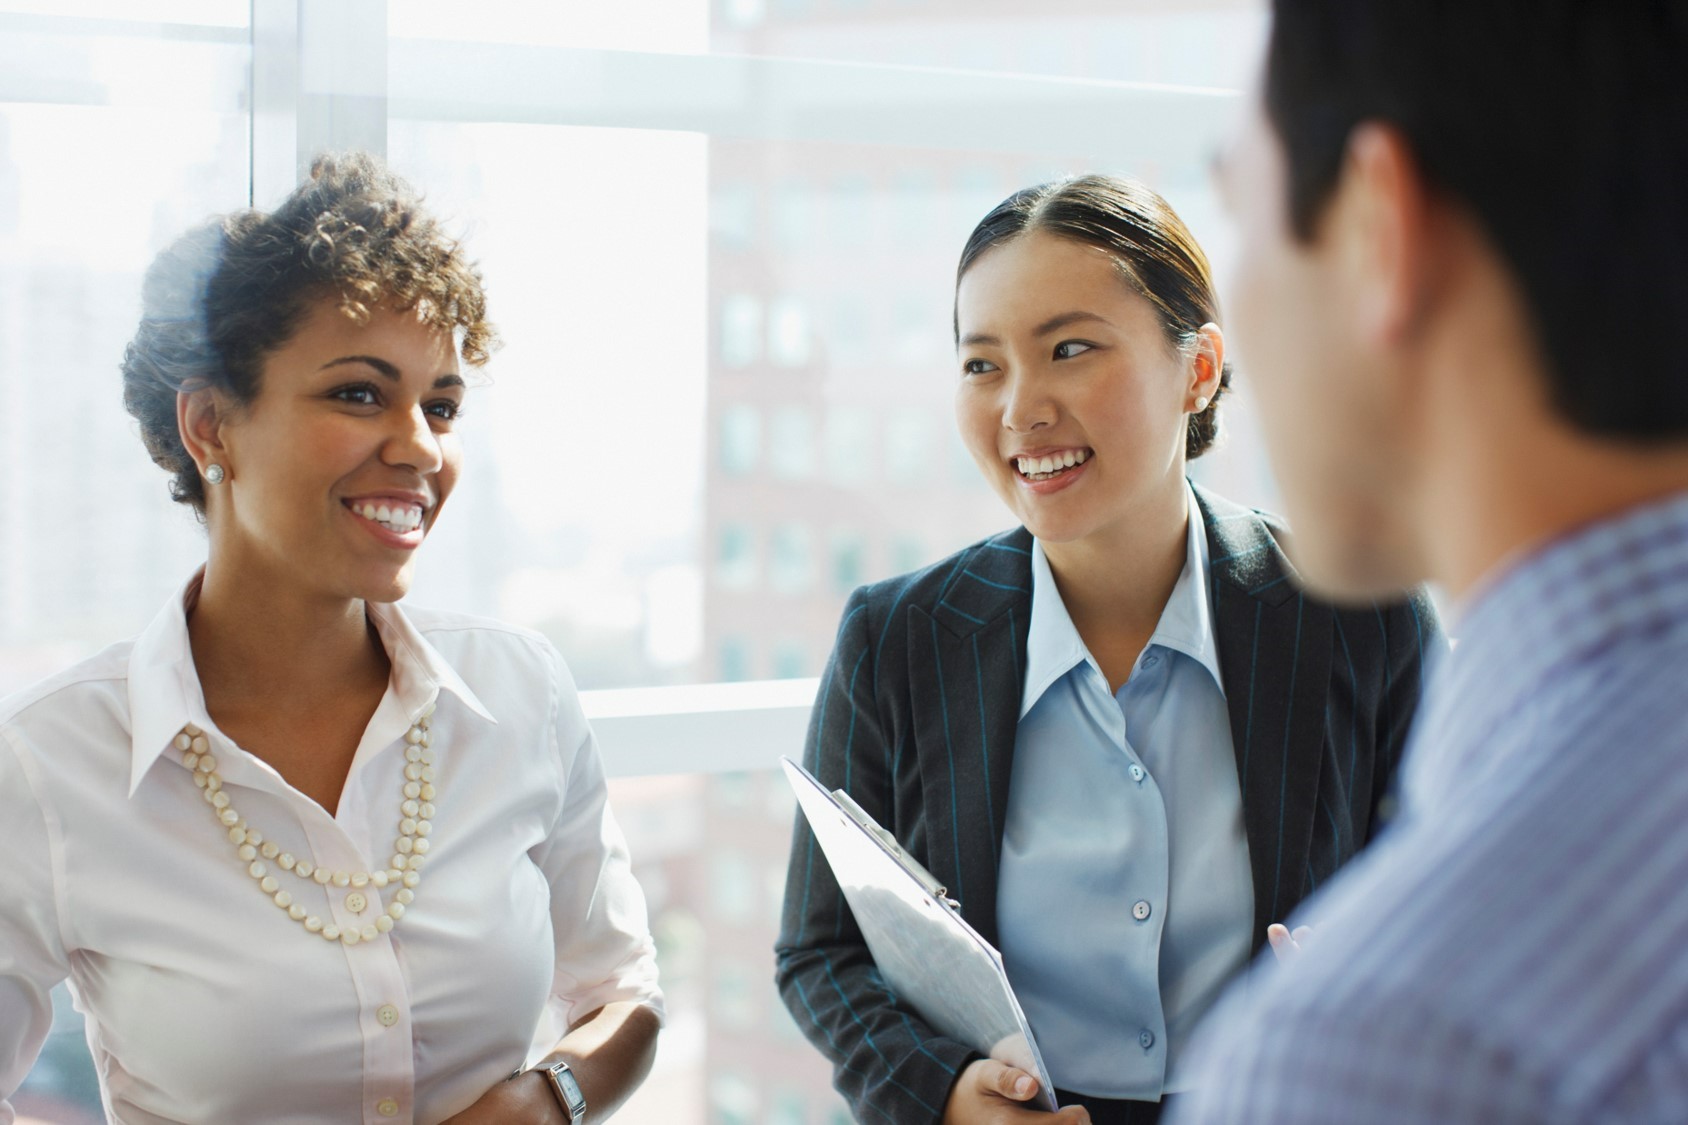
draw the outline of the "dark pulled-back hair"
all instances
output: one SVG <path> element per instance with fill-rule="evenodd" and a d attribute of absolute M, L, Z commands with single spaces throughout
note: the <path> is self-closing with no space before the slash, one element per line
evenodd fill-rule
<path fill-rule="evenodd" d="M 1158 310 L 1169 345 L 1180 350 L 1193 344 L 1202 325 L 1220 320 L 1209 261 L 1184 222 L 1161 196 L 1142 184 L 1120 177 L 1092 174 L 1027 188 L 1008 197 L 979 222 L 965 244 L 957 270 L 957 284 L 980 256 L 996 246 L 1032 231 L 1041 231 L 1097 247 L 1113 256 L 1124 281 Z M 1218 435 L 1218 405 L 1231 383 L 1231 365 L 1222 367 L 1219 385 L 1206 409 L 1190 417 L 1186 439 L 1186 457 L 1192 460 L 1211 449 Z"/>
<path fill-rule="evenodd" d="M 1403 133 L 1433 190 L 1463 207 L 1478 221 L 1521 287 L 1546 364 L 1551 402 L 1568 422 L 1590 435 L 1651 443 L 1688 438 L 1688 185 L 1688 5 L 1679 0 L 1276 0 L 1264 85 L 1267 114 L 1286 151 L 1291 224 L 1299 237 L 1309 241 L 1340 176 L 1350 132 L 1363 121 L 1386 122 Z"/>
<path fill-rule="evenodd" d="M 143 284 L 141 322 L 122 359 L 125 407 L 139 421 L 142 438 L 154 461 L 172 474 L 171 496 L 204 514 L 204 484 L 178 433 L 177 394 L 210 387 L 223 391 L 235 405 L 247 406 L 258 397 L 263 360 L 292 337 L 312 305 L 328 299 L 353 322 L 364 323 L 378 306 L 417 312 L 430 327 L 456 334 L 464 362 L 482 366 L 497 345 L 478 268 L 422 207 L 420 195 L 371 155 L 356 153 L 317 158 L 306 181 L 270 214 L 248 209 L 214 219 L 180 237 L 154 259 Z"/>

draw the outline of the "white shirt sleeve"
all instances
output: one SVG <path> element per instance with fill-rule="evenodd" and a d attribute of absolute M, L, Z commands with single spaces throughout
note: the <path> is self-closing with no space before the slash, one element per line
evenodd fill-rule
<path fill-rule="evenodd" d="M 555 746 L 563 779 L 563 801 L 549 837 L 529 853 L 551 886 L 550 908 L 556 945 L 553 997 L 560 1005 L 565 1028 L 608 1002 L 631 1000 L 645 1004 L 661 1015 L 663 1007 L 643 893 L 632 875 L 626 841 L 609 807 L 604 769 L 598 746 L 582 710 L 571 674 L 552 648 Z"/>
<path fill-rule="evenodd" d="M 54 873 L 54 849 L 48 815 L 38 799 L 36 782 L 23 754 L 0 731 L 0 1125 L 11 1125 L 16 1115 L 9 1100 L 29 1072 L 52 1025 L 51 989 L 69 974 L 68 959 L 62 934 Z"/>

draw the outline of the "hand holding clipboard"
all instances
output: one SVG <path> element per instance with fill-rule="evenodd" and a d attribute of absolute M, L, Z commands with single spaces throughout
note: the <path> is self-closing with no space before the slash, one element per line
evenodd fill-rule
<path fill-rule="evenodd" d="M 1005 972 L 1000 954 L 963 919 L 943 886 L 841 790 L 829 794 L 811 774 L 789 758 L 781 758 L 788 779 L 880 971 L 892 993 L 940 1033 L 1037 1077 L 1041 1087 L 1032 1104 L 1055 1111 L 1054 1087 Z"/>

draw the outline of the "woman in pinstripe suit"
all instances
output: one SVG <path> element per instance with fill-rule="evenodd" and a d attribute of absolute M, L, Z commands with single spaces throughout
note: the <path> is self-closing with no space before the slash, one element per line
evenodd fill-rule
<path fill-rule="evenodd" d="M 1092 176 L 1017 192 L 978 224 L 961 257 L 956 300 L 958 426 L 979 467 L 1021 525 L 920 571 L 857 590 L 848 605 L 810 726 L 806 764 L 826 785 L 845 789 L 949 887 L 971 925 L 999 948 L 1057 1087 L 1060 1115 L 1029 1110 L 1030 1078 L 938 1034 L 889 993 L 804 822 L 796 827 L 777 957 L 780 992 L 802 1030 L 829 1058 L 858 1119 L 875 1122 L 1152 1122 L 1179 1087 L 1178 1058 L 1196 1021 L 1286 914 L 1370 839 L 1417 700 L 1426 655 L 1444 644 L 1428 600 L 1338 609 L 1300 592 L 1280 522 L 1191 485 L 1185 465 L 1211 447 L 1230 375 L 1207 260 L 1183 223 L 1159 195 L 1129 181 Z"/>

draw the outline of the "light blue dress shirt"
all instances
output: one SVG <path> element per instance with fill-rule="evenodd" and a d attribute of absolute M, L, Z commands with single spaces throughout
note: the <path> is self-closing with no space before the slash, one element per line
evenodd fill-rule
<path fill-rule="evenodd" d="M 1040 544 L 1034 544 L 1032 605 L 1024 686 L 999 873 L 998 923 L 1004 963 L 1056 1085 L 1066 1090 L 1105 1097 L 1153 1100 L 1183 1087 L 1169 1082 L 1197 1022 L 1251 955 L 1253 892 L 1235 756 L 1214 635 L 1204 522 L 1191 490 L 1187 561 L 1154 632 L 1124 685 L 1114 694 L 1066 611 Z"/>
<path fill-rule="evenodd" d="M 1307 955 L 1284 967 L 1264 962 L 1226 1000 L 1190 1056 L 1199 1086 L 1172 1114 L 1182 1125 L 1347 1125 L 1356 1121 L 1448 1125 L 1661 1125 L 1688 1122 L 1688 519 L 1688 491 L 1575 530 L 1511 563 L 1480 586 L 1459 624 L 1460 645 L 1433 668 L 1401 769 L 1401 812 L 1382 835 L 1291 918 L 1314 927 L 1318 940 Z"/>

